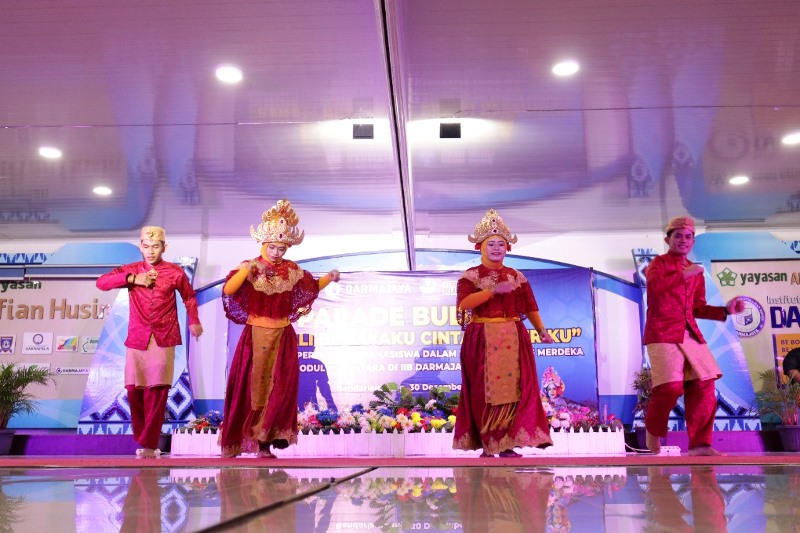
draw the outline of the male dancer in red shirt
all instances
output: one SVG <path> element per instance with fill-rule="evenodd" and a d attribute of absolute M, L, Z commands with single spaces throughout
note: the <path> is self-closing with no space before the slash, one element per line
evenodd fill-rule
<path fill-rule="evenodd" d="M 655 258 L 646 269 L 647 291 L 647 315 L 643 342 L 647 347 L 651 365 L 652 391 L 645 417 L 647 447 L 655 454 L 661 452 L 660 438 L 667 435 L 669 414 L 681 395 L 685 395 L 685 414 L 689 445 L 688 455 L 724 455 L 712 447 L 712 433 L 716 409 L 715 380 L 723 375 L 697 325 L 696 318 L 724 321 L 729 315 L 744 312 L 744 302 L 734 297 L 724 306 L 711 306 L 706 303 L 704 269 L 687 258 L 695 242 L 695 225 L 692 218 L 684 216 L 671 219 L 665 229 L 668 252 Z"/>
<path fill-rule="evenodd" d="M 199 319 L 195 292 L 181 267 L 161 259 L 166 249 L 164 228 L 148 226 L 141 229 L 140 244 L 143 260 L 119 267 L 99 278 L 95 285 L 102 290 L 128 288 L 130 309 L 125 371 L 125 384 L 128 394 L 134 438 L 143 448 L 137 451 L 137 457 L 152 458 L 160 455 L 156 449 L 164 420 L 169 389 L 173 378 L 175 346 L 182 343 L 178 320 L 175 290 L 180 293 L 186 308 L 191 334 L 197 339 L 202 333 L 203 329 Z"/>

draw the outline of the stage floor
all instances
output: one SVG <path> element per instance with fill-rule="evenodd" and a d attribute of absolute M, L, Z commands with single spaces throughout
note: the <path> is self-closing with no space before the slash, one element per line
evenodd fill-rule
<path fill-rule="evenodd" d="M 357 530 L 392 531 L 669 531 L 791 531 L 800 517 L 800 454 L 754 453 L 711 458 L 634 454 L 618 457 L 526 457 L 518 459 L 441 458 L 277 459 L 198 457 L 143 459 L 115 456 L 10 456 L 0 459 L 0 519 L 9 531 L 76 532 L 137 531 L 276 531 L 297 532 Z"/>

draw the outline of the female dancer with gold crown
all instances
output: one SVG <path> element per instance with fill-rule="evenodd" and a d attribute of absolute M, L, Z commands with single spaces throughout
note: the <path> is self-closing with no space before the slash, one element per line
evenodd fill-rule
<path fill-rule="evenodd" d="M 552 338 L 544 327 L 532 289 L 522 272 L 503 266 L 506 253 L 517 240 L 495 210 L 490 209 L 475 227 L 475 235 L 467 237 L 481 253 L 481 264 L 466 271 L 457 283 L 457 303 L 464 333 L 461 351 L 462 383 L 454 433 L 454 449 L 472 450 L 483 449 L 481 457 L 491 457 L 499 453 L 501 457 L 520 457 L 513 447 L 546 447 L 552 445 L 547 419 L 542 406 L 530 334 L 522 322 L 527 317 L 538 333 L 541 343 L 553 343 Z"/>
<path fill-rule="evenodd" d="M 237 323 L 246 325 L 242 333 L 232 361 L 227 384 L 222 431 L 220 441 L 223 457 L 234 457 L 244 452 L 257 453 L 262 458 L 275 458 L 270 447 L 282 449 L 297 442 L 297 400 L 299 373 L 297 337 L 291 323 L 307 313 L 320 292 L 331 282 L 339 282 L 340 273 L 335 269 L 316 280 L 294 262 L 283 259 L 288 247 L 302 243 L 305 234 L 297 228 L 299 219 L 288 200 L 283 199 L 263 214 L 261 224 L 250 228 L 251 237 L 261 244 L 261 254 L 254 259 L 244 261 L 228 274 L 223 289 L 223 303 L 227 317 Z"/>

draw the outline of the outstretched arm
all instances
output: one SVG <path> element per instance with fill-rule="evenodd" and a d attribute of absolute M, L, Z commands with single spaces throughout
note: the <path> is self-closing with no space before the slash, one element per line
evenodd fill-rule
<path fill-rule="evenodd" d="M 320 291 L 324 289 L 328 285 L 332 282 L 338 282 L 340 279 L 340 272 L 334 268 L 330 272 L 319 278 L 318 282 Z"/>

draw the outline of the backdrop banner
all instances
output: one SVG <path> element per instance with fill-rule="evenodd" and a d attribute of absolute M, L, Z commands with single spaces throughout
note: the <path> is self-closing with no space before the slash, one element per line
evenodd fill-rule
<path fill-rule="evenodd" d="M 0 362 L 47 367 L 56 374 L 56 385 L 32 386 L 29 391 L 38 399 L 39 409 L 33 414 L 19 413 L 11 419 L 10 428 L 68 428 L 77 426 L 78 412 L 94 355 L 98 347 L 100 334 L 110 310 L 115 294 L 102 292 L 96 288 L 94 280 L 45 278 L 20 281 L 0 281 Z"/>
<path fill-rule="evenodd" d="M 310 400 L 320 406 L 339 409 L 359 403 L 366 405 L 373 398 L 373 391 L 389 381 L 406 386 L 416 393 L 425 394 L 431 387 L 445 385 L 455 392 L 461 389 L 460 346 L 463 333 L 457 321 L 456 302 L 456 286 L 462 272 L 360 273 L 343 274 L 341 283 L 329 285 L 314 305 L 312 312 L 298 321 L 295 327 L 299 337 L 300 377 L 299 408 Z M 563 398 L 594 408 L 598 408 L 598 394 L 591 278 L 591 270 L 580 268 L 523 270 L 533 289 L 545 324 L 556 342 L 552 344 L 540 344 L 538 335 L 527 321 L 540 378 L 546 371 L 549 378 L 564 381 Z"/>
<path fill-rule="evenodd" d="M 721 261 L 712 263 L 713 278 L 726 301 L 735 296 L 743 297 L 746 311 L 732 320 L 742 346 L 752 380 L 757 391 L 761 388 L 757 373 L 777 367 L 782 374 L 781 364 L 784 356 L 792 349 L 800 347 L 800 261 L 794 260 L 774 261 Z"/>

